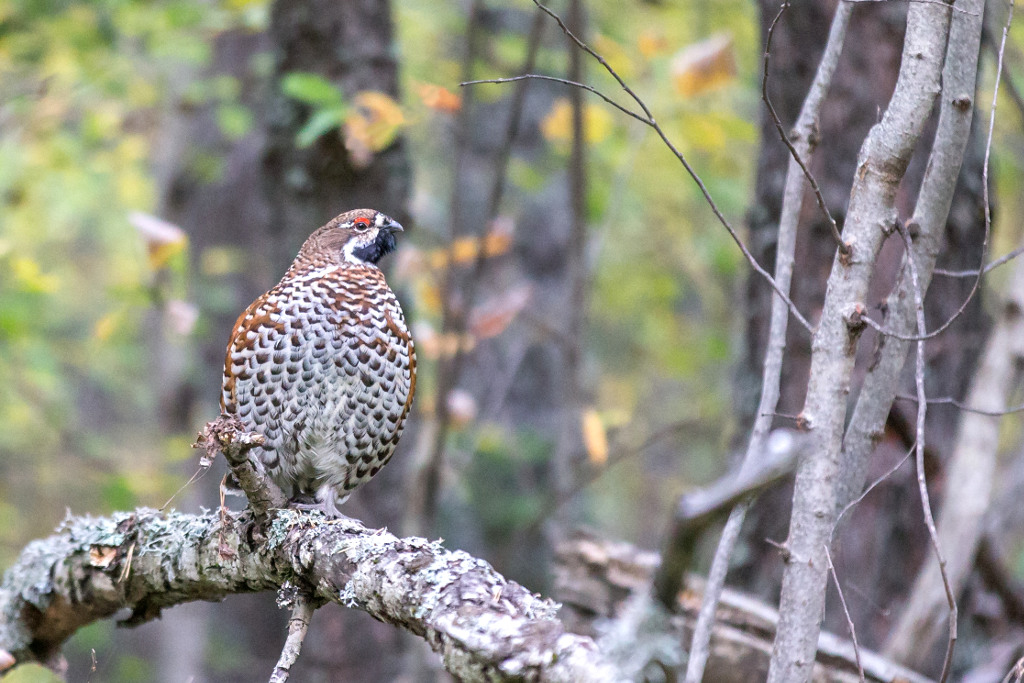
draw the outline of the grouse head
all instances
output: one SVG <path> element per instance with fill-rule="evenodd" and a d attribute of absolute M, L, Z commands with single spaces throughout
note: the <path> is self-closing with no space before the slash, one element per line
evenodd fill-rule
<path fill-rule="evenodd" d="M 370 209 L 358 209 L 341 214 L 316 231 L 308 238 L 301 251 L 299 256 L 321 254 L 333 261 L 358 265 L 365 264 L 376 264 L 381 258 L 395 249 L 396 245 L 395 233 L 403 231 L 403 227 L 396 221 L 381 212 Z"/>

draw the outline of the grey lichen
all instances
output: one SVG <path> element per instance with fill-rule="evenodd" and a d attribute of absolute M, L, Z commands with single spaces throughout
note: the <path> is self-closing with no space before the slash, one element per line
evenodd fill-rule
<path fill-rule="evenodd" d="M 593 641 L 566 633 L 555 617 L 558 605 L 533 594 L 494 571 L 490 564 L 461 551 L 448 551 L 441 542 L 418 538 L 398 538 L 386 531 L 369 530 L 353 520 L 333 520 L 289 510 L 275 511 L 262 543 L 249 545 L 248 520 L 214 513 L 190 515 L 143 510 L 101 518 L 68 518 L 56 535 L 30 544 L 0 584 L 0 646 L 24 662 L 54 653 L 64 639 L 87 622 L 112 615 L 124 605 L 133 609 L 132 624 L 159 616 L 160 609 L 193 599 L 215 599 L 230 593 L 279 588 L 283 603 L 290 603 L 294 586 L 313 586 L 316 596 L 358 609 L 424 637 L 443 658 L 450 671 L 462 680 L 607 680 Z M 29 605 L 38 614 L 30 623 L 21 613 Z"/>

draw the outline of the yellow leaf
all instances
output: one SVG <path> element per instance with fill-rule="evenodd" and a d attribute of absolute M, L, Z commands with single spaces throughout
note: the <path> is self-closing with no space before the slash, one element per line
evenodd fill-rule
<path fill-rule="evenodd" d="M 58 289 L 59 283 L 58 279 L 55 275 L 43 273 L 39 263 L 29 257 L 22 256 L 13 259 L 10 270 L 25 292 L 44 294 L 54 293 Z"/>
<path fill-rule="evenodd" d="M 392 144 L 406 122 L 401 109 L 397 102 L 387 94 L 375 91 L 361 91 L 353 99 L 353 107 L 346 118 L 344 128 L 345 145 L 356 168 L 365 168 L 371 161 L 374 153 L 385 149 Z"/>
<path fill-rule="evenodd" d="M 93 336 L 99 341 L 103 342 L 108 341 L 119 325 L 119 314 L 112 312 L 101 317 L 93 326 Z"/>
<path fill-rule="evenodd" d="M 622 77 L 628 81 L 634 74 L 634 70 L 632 61 L 626 50 L 618 43 L 612 39 L 599 33 L 593 40 L 593 44 L 595 51 L 602 55 L 607 63 Z"/>
<path fill-rule="evenodd" d="M 149 264 L 152 269 L 157 270 L 165 266 L 172 257 L 184 251 L 188 243 L 188 235 L 177 226 L 152 215 L 142 212 L 131 212 L 128 217 L 129 221 L 136 229 L 144 241 L 147 248 Z"/>
<path fill-rule="evenodd" d="M 417 304 L 426 312 L 432 314 L 441 314 L 442 305 L 440 291 L 436 283 L 424 279 L 421 280 L 417 289 Z"/>
<path fill-rule="evenodd" d="M 594 408 L 588 408 L 582 413 L 581 420 L 583 441 L 590 462 L 596 466 L 603 466 L 608 460 L 609 449 L 606 431 L 600 416 Z"/>
<path fill-rule="evenodd" d="M 470 262 L 476 259 L 479 247 L 479 241 L 474 237 L 462 237 L 454 240 L 449 247 L 450 261 L 456 264 L 462 264 Z"/>
<path fill-rule="evenodd" d="M 430 268 L 441 269 L 449 265 L 464 265 L 474 262 L 478 257 L 482 238 L 477 237 L 458 237 L 446 248 L 432 250 L 425 255 Z M 510 222 L 500 217 L 494 221 L 491 229 L 484 235 L 482 239 L 484 256 L 489 258 L 499 256 L 507 252 L 512 244 L 512 235 Z"/>
<path fill-rule="evenodd" d="M 674 57 L 671 68 L 673 84 L 680 94 L 687 97 L 698 95 L 721 87 L 736 79 L 736 62 L 731 35 L 718 35 L 686 47 Z"/>
<path fill-rule="evenodd" d="M 445 113 L 453 113 L 457 112 L 461 109 L 462 101 L 461 96 L 445 88 L 438 85 L 426 83 L 416 84 L 416 91 L 424 105 L 431 109 Z"/>
<path fill-rule="evenodd" d="M 668 42 L 662 33 L 649 29 L 642 32 L 639 36 L 637 42 L 637 49 L 644 58 L 651 58 L 667 50 L 668 46 Z"/>
<path fill-rule="evenodd" d="M 567 98 L 559 98 L 554 104 L 551 110 L 541 123 L 541 131 L 546 140 L 559 144 L 568 144 L 572 138 L 572 106 Z M 585 141 L 589 143 L 597 143 L 607 138 L 611 131 L 613 120 L 611 115 L 602 105 L 588 104 L 584 106 L 583 124 Z"/>

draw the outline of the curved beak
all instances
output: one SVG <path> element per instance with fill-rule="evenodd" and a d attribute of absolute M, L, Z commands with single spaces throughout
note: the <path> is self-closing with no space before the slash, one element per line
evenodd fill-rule
<path fill-rule="evenodd" d="M 384 229 L 390 232 L 404 232 L 403 226 L 395 220 L 391 219 L 389 223 L 384 226 Z"/>

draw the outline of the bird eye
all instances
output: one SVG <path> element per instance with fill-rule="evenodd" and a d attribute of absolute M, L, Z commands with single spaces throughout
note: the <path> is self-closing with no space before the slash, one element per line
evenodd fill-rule
<path fill-rule="evenodd" d="M 354 222 L 353 227 L 357 232 L 363 232 L 367 230 L 370 226 L 369 222 L 362 220 L 358 220 Z"/>

